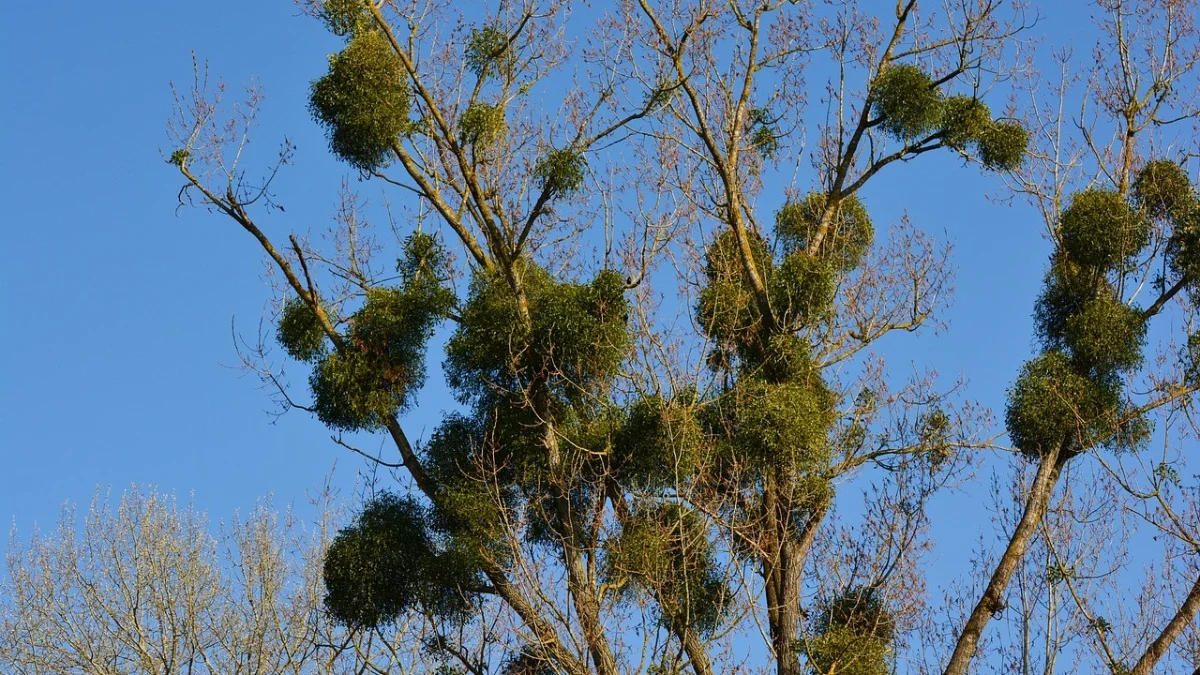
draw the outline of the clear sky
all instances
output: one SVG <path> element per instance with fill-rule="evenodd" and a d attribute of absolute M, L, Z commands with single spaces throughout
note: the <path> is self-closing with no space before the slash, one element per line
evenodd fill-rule
<path fill-rule="evenodd" d="M 287 2 L 216 0 L 200 3 L 131 1 L 117 3 L 14 3 L 4 12 L 9 29 L 0 45 L 0 280 L 0 467 L 0 520 L 28 533 L 32 523 L 51 524 L 63 500 L 86 502 L 98 486 L 120 488 L 134 481 L 187 495 L 219 518 L 269 492 L 278 504 L 303 501 L 304 491 L 320 484 L 338 460 L 337 483 L 350 487 L 362 463 L 331 443 L 327 430 L 301 412 L 273 420 L 270 401 L 256 379 L 237 370 L 230 320 L 252 335 L 269 299 L 258 247 L 230 221 L 202 211 L 176 208 L 180 179 L 159 153 L 167 148 L 163 125 L 170 111 L 169 81 L 189 83 L 193 48 L 234 88 L 254 76 L 264 82 L 267 98 L 256 147 L 270 153 L 285 133 L 299 146 L 298 166 L 285 172 L 277 187 L 288 212 L 260 219 L 269 235 L 322 230 L 336 207 L 338 182 L 351 173 L 328 156 L 322 135 L 305 110 L 308 82 L 321 74 L 337 42 Z M 1031 312 L 1048 251 L 1039 217 L 1023 205 L 1004 206 L 985 199 L 1001 187 L 996 179 L 944 154 L 888 171 L 869 185 L 863 197 L 879 223 L 907 213 L 918 226 L 954 241 L 957 289 L 948 331 L 888 339 L 887 353 L 896 370 L 934 365 L 945 377 L 968 376 L 971 396 L 1002 412 L 1004 391 L 1031 350 Z M 1046 20 L 1033 31 L 1061 43 L 1072 39 L 1058 27 L 1087 25 L 1086 13 L 1056 16 L 1067 3 L 1040 2 Z M 437 423 L 429 414 L 451 405 L 441 388 L 433 385 L 404 425 L 418 438 Z M 957 537 L 992 531 L 988 520 L 963 523 Z M 932 514 L 947 522 L 962 515 L 958 508 Z M 895 3 L 879 1 L 881 12 Z"/>

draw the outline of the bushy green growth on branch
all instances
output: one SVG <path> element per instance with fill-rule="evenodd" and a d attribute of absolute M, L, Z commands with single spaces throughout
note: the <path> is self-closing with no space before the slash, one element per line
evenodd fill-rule
<path fill-rule="evenodd" d="M 1063 342 L 1069 349 L 1077 368 L 1094 376 L 1102 378 L 1118 372 L 1130 370 L 1142 363 L 1147 324 L 1141 311 L 1122 302 L 1109 291 L 1097 295 L 1082 306 L 1079 312 L 1072 315 L 1065 321 L 1063 328 Z"/>
<path fill-rule="evenodd" d="M 1145 210 L 1150 217 L 1157 219 L 1177 218 L 1195 207 L 1196 198 L 1195 191 L 1182 166 L 1174 161 L 1162 159 L 1148 162 L 1138 173 L 1132 185 L 1133 196 L 1138 205 Z"/>
<path fill-rule="evenodd" d="M 299 361 L 312 362 L 321 358 L 327 352 L 326 333 L 316 313 L 309 304 L 300 298 L 294 297 L 288 299 L 284 304 L 280 315 L 276 335 L 278 342 L 291 357 Z"/>
<path fill-rule="evenodd" d="M 427 511 L 413 500 L 385 493 L 370 501 L 352 525 L 341 530 L 332 543 L 324 561 L 325 607 L 338 623 L 357 628 L 369 628 L 392 623 L 409 610 L 419 607 L 424 611 L 438 616 L 456 616 L 467 610 L 470 604 L 462 588 L 476 584 L 477 570 L 465 565 L 455 556 L 440 553 L 426 524 L 428 517 Z"/>
<path fill-rule="evenodd" d="M 750 130 L 750 142 L 763 158 L 769 160 L 780 149 L 780 142 L 768 109 L 762 108 L 755 108 L 748 113 L 748 126 Z"/>
<path fill-rule="evenodd" d="M 499 26 L 487 25 L 482 28 L 472 30 L 466 44 L 465 61 L 468 68 L 478 76 L 483 77 L 494 68 L 503 74 L 510 74 L 515 64 L 515 53 L 509 42 L 509 37 Z"/>
<path fill-rule="evenodd" d="M 353 32 L 365 15 L 366 6 L 363 0 L 322 0 L 319 16 L 327 25 L 330 31 L 336 35 L 343 36 Z"/>
<path fill-rule="evenodd" d="M 1062 213 L 1060 231 L 1062 248 L 1075 263 L 1099 270 L 1115 270 L 1141 251 L 1149 243 L 1150 231 L 1149 223 L 1118 193 L 1111 190 L 1089 189 L 1075 195 L 1070 206 Z"/>
<path fill-rule="evenodd" d="M 480 147 L 486 147 L 494 143 L 502 137 L 506 127 L 504 111 L 501 106 L 483 103 L 476 103 L 471 105 L 461 114 L 459 122 L 460 135 L 463 143 Z"/>
<path fill-rule="evenodd" d="M 981 163 L 987 168 L 998 171 L 1012 171 L 1020 167 L 1025 157 L 1029 141 L 1028 131 L 1020 124 L 1003 122 L 993 122 L 980 132 L 977 141 L 977 150 Z"/>
<path fill-rule="evenodd" d="M 629 522 L 624 523 L 620 536 L 610 541 L 605 559 L 605 572 L 610 581 L 632 584 L 635 588 L 650 591 L 657 600 L 662 622 L 668 626 L 688 626 L 703 636 L 710 635 L 720 624 L 729 592 L 721 579 L 712 546 L 706 532 L 704 519 L 697 514 L 676 504 L 666 504 L 643 509 L 631 515 Z"/>
<path fill-rule="evenodd" d="M 352 317 L 340 351 L 329 355 L 315 367 L 310 379 L 316 413 L 326 425 L 341 431 L 378 428 L 410 403 L 412 393 L 423 383 L 425 374 L 425 347 L 436 325 L 455 303 L 454 295 L 445 285 L 444 253 L 431 236 L 417 233 L 405 241 L 405 256 L 398 265 L 403 283 L 398 288 L 374 288 L 367 290 L 365 303 Z"/>
<path fill-rule="evenodd" d="M 848 271 L 857 268 L 873 243 L 874 233 L 873 225 L 866 210 L 856 196 L 848 195 L 838 200 L 830 223 L 821 245 L 819 256 L 828 259 L 839 271 Z M 776 215 L 775 231 L 786 253 L 802 251 L 808 247 L 818 232 L 828 201 L 828 195 L 821 193 L 811 193 L 799 202 L 788 202 Z"/>
<path fill-rule="evenodd" d="M 762 335 L 762 316 L 756 301 L 749 278 L 743 265 L 737 234 L 731 230 L 724 230 L 711 242 L 706 252 L 706 269 L 707 285 L 700 291 L 696 311 L 697 320 L 720 350 L 733 352 L 746 359 L 759 352 Z M 772 266 L 771 255 L 765 240 L 753 233 L 749 234 L 753 261 L 761 274 Z"/>
<path fill-rule="evenodd" d="M 850 589 L 829 602 L 817 618 L 814 636 L 802 642 L 801 647 L 808 657 L 815 675 L 834 673 L 841 675 L 885 675 L 891 672 L 890 661 L 895 633 L 895 625 L 890 613 L 871 588 Z"/>
<path fill-rule="evenodd" d="M 506 455 L 495 456 L 508 449 L 490 442 L 478 417 L 451 413 L 445 418 L 420 450 L 429 475 L 439 486 L 438 508 L 432 514 L 437 529 L 462 542 L 479 547 L 488 547 L 500 538 L 503 525 L 502 505 L 511 506 L 514 498 L 507 489 L 516 472 Z M 499 504 L 490 486 L 498 484 L 505 493 Z"/>
<path fill-rule="evenodd" d="M 516 272 L 520 275 L 528 305 L 528 319 L 523 317 L 508 280 L 498 273 L 478 272 L 472 282 L 469 299 L 463 311 L 459 327 L 448 343 L 446 366 L 448 381 L 464 400 L 484 400 L 497 390 L 520 392 L 534 377 L 543 380 L 550 391 L 571 400 L 610 381 L 626 355 L 631 338 L 627 324 L 628 307 L 623 278 L 613 270 L 603 270 L 588 284 L 555 281 L 543 267 L 521 261 Z"/>
<path fill-rule="evenodd" d="M 580 190 L 584 183 L 587 167 L 586 159 L 582 155 L 568 148 L 550 150 L 547 155 L 539 159 L 534 169 L 534 175 L 542 189 L 553 199 L 568 196 Z"/>
<path fill-rule="evenodd" d="M 355 168 L 368 171 L 387 164 L 392 145 L 409 127 L 410 92 L 403 82 L 401 64 L 388 41 L 378 30 L 357 30 L 343 51 L 329 57 L 329 72 L 312 83 L 310 94 L 310 110 L 316 121 L 325 127 L 332 152 Z"/>
<path fill-rule="evenodd" d="M 786 327 L 791 328 L 814 324 L 826 317 L 832 307 L 836 292 L 837 273 L 832 263 L 826 258 L 810 256 L 806 252 L 798 251 L 785 256 L 779 266 L 770 271 L 768 290 L 770 294 L 772 309 L 781 324 Z"/>
<path fill-rule="evenodd" d="M 613 438 L 613 464 L 616 475 L 631 485 L 645 487 L 675 486 L 677 478 L 690 476 L 699 466 L 704 444 L 703 430 L 691 407 L 679 399 L 668 401 L 659 396 L 647 396 L 634 402 L 624 423 Z"/>
<path fill-rule="evenodd" d="M 772 467 L 801 468 L 811 472 L 822 470 L 830 457 L 829 434 L 836 420 L 836 397 L 814 369 L 809 374 L 778 383 L 770 383 L 745 375 L 738 384 L 732 409 L 731 421 L 735 431 L 731 448 L 739 462 L 748 468 L 765 469 Z"/>
<path fill-rule="evenodd" d="M 1067 355 L 1057 351 L 1049 351 L 1027 363 L 1009 393 L 1006 414 L 1006 425 L 1014 446 L 1027 455 L 1035 458 L 1059 448 L 1069 456 L 1081 452 L 1098 443 L 1106 441 L 1115 430 L 1113 425 L 1120 407 L 1119 398 L 1112 385 L 1096 382 L 1078 372 Z"/>
<path fill-rule="evenodd" d="M 876 77 L 872 94 L 873 113 L 881 120 L 880 126 L 883 131 L 900 140 L 912 140 L 931 132 L 940 124 L 942 117 L 942 95 L 928 74 L 915 65 L 898 64 L 886 66 Z"/>
<path fill-rule="evenodd" d="M 943 116 L 941 124 L 944 135 L 945 144 L 959 151 L 965 151 L 969 144 L 977 142 L 992 123 L 991 113 L 987 105 L 973 96 L 956 95 L 946 98 L 943 107 Z"/>

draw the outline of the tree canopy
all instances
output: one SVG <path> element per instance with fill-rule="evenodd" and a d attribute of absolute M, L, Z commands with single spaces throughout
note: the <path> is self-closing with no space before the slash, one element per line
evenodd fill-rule
<path fill-rule="evenodd" d="M 170 158 L 185 182 L 182 200 L 220 213 L 252 236 L 282 277 L 274 338 L 309 373 L 307 391 L 288 388 L 264 342 L 255 367 L 288 406 L 310 412 L 350 449 L 362 433 L 384 434 L 394 458 L 356 450 L 396 475 L 333 540 L 324 561 L 325 607 L 332 619 L 361 632 L 406 622 L 449 673 L 775 672 L 780 675 L 908 672 L 1051 671 L 1073 657 L 1081 668 L 1140 674 L 1196 663 L 1200 573 L 1179 555 L 1200 552 L 1200 511 L 1179 477 L 1192 397 L 1198 385 L 1190 320 L 1196 309 L 1200 202 L 1186 156 L 1162 141 L 1174 124 L 1200 116 L 1191 89 L 1200 55 L 1191 1 L 1099 0 L 1101 43 L 1094 64 L 1063 59 L 1063 70 L 1091 78 L 1048 89 L 1021 53 L 1037 20 L 1024 4 L 978 0 L 919 8 L 914 0 L 879 8 L 856 3 L 632 1 L 585 9 L 561 1 L 489 3 L 467 13 L 452 2 L 301 1 L 343 43 L 309 91 L 310 112 L 348 172 L 395 195 L 389 244 L 350 198 L 332 241 L 266 233 L 257 214 L 273 207 L 280 166 L 268 169 L 266 184 L 245 180 L 236 128 L 254 121 L 252 107 L 227 108 L 200 87 L 181 99 Z M 920 179 L 920 167 L 941 157 L 1038 210 L 1050 245 L 1043 291 L 1034 306 L 1036 351 L 1013 377 L 1001 426 L 971 402 L 968 387 L 886 364 L 880 340 L 915 339 L 938 323 L 950 298 L 954 263 L 932 236 L 945 225 L 879 218 L 871 187 L 881 174 L 909 181 L 912 199 L 937 199 L 940 187 Z M 988 457 L 1009 459 L 1012 477 L 995 498 L 1002 551 L 985 550 L 962 585 L 929 588 L 931 499 L 980 500 L 953 490 Z M 1151 531 L 1161 535 L 1162 576 L 1145 584 L 1169 602 L 1117 604 L 1107 595 L 1134 563 L 1122 551 Z M 445 386 L 459 403 L 414 439 L 406 414 L 428 386 Z M 429 384 L 427 364 L 440 358 L 445 382 Z M 848 485 L 863 488 L 862 508 L 846 507 Z M 1177 452 L 1154 460 L 1149 446 L 1160 442 Z M 998 636 L 997 618 L 1022 637 Z M 1121 521 L 1136 513 L 1149 530 Z M 1077 118 L 1064 106 L 1087 100 Z"/>

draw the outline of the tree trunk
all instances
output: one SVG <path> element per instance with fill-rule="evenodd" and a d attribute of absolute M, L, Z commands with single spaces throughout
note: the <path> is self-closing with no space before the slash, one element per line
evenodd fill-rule
<path fill-rule="evenodd" d="M 983 630 L 992 617 L 1004 609 L 1003 598 L 1007 586 L 1045 513 L 1063 464 L 1060 460 L 1061 449 L 1057 449 L 1041 459 L 1022 517 L 989 582 L 961 632 L 951 658 L 944 671 L 944 675 L 964 675 L 971 659 L 974 655 Z"/>
<path fill-rule="evenodd" d="M 1160 634 L 1149 646 L 1144 654 L 1130 672 L 1130 675 L 1151 675 L 1155 666 L 1177 638 L 1200 611 L 1200 577 L 1194 584 L 1177 612 Z"/>

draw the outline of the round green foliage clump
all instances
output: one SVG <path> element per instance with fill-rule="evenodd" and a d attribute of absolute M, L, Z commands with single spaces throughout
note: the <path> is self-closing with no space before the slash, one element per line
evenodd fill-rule
<path fill-rule="evenodd" d="M 568 148 L 551 150 L 535 164 L 534 175 L 543 191 L 552 199 L 568 196 L 580 190 L 584 184 L 587 168 L 587 163 L 583 155 Z"/>
<path fill-rule="evenodd" d="M 398 288 L 372 288 L 367 291 L 365 304 L 349 319 L 350 327 L 343 341 L 343 348 L 317 364 L 310 378 L 316 414 L 329 427 L 346 431 L 379 428 L 410 403 L 411 394 L 423 383 L 425 375 L 425 347 L 436 326 L 454 304 L 454 295 L 445 285 L 445 255 L 431 236 L 417 233 L 405 241 L 405 256 L 398 266 L 402 283 Z"/>
<path fill-rule="evenodd" d="M 457 414 L 449 414 L 420 449 L 429 476 L 439 485 L 438 508 L 431 513 L 437 528 L 455 538 L 485 546 L 495 541 L 502 526 L 503 509 L 512 506 L 506 493 L 500 500 L 489 487 L 492 481 L 504 488 L 513 480 L 514 469 L 503 455 L 497 456 L 498 447 L 490 443 L 478 418 Z"/>
<path fill-rule="evenodd" d="M 693 409 L 679 399 L 668 401 L 659 396 L 647 396 L 638 400 L 632 405 L 627 418 L 613 438 L 613 462 L 616 473 L 630 485 L 646 487 L 673 486 L 682 478 L 690 476 L 698 467 L 704 442 L 704 434 Z"/>
<path fill-rule="evenodd" d="M 781 144 L 774 127 L 774 122 L 768 109 L 762 108 L 756 108 L 749 111 L 747 122 L 751 131 L 750 138 L 751 146 L 755 148 L 764 159 L 771 159 L 779 149 Z"/>
<path fill-rule="evenodd" d="M 1110 190 L 1089 189 L 1075 195 L 1070 206 L 1062 214 L 1060 227 L 1061 245 L 1073 261 L 1096 270 L 1111 270 L 1117 268 L 1141 251 L 1149 243 L 1150 233 L 1149 223 L 1130 207 L 1129 203 L 1117 192 Z"/>
<path fill-rule="evenodd" d="M 1196 200 L 1194 189 L 1182 166 L 1176 162 L 1164 159 L 1149 162 L 1139 171 L 1132 185 L 1134 199 L 1152 218 L 1161 219 L 1174 218 L 1185 213 L 1193 207 Z"/>
<path fill-rule="evenodd" d="M 1111 388 L 1095 382 L 1079 373 L 1065 353 L 1050 351 L 1027 363 L 1009 392 L 1006 413 L 1006 425 L 1011 439 L 1016 448 L 1031 457 L 1038 457 L 1059 448 L 1067 455 L 1077 454 L 1107 439 L 1113 430 L 1110 425 L 1119 406 L 1118 396 Z"/>
<path fill-rule="evenodd" d="M 353 627 L 375 627 L 393 622 L 409 610 L 419 606 L 425 611 L 442 616 L 453 616 L 467 610 L 469 603 L 460 589 L 474 581 L 478 571 L 461 565 L 455 557 L 438 553 L 426 525 L 428 515 L 424 508 L 411 499 L 385 493 L 369 501 L 353 525 L 341 530 L 332 543 L 324 560 L 325 608 L 338 623 Z"/>
<path fill-rule="evenodd" d="M 354 31 L 365 14 L 366 7 L 363 0 L 322 0 L 319 16 L 335 35 L 344 36 Z"/>
<path fill-rule="evenodd" d="M 499 26 L 487 25 L 482 28 L 472 30 L 466 44 L 465 59 L 467 67 L 479 77 L 484 77 L 494 69 L 505 75 L 511 75 L 515 62 L 516 55 L 509 42 L 509 37 Z"/>
<path fill-rule="evenodd" d="M 761 469 L 780 466 L 801 467 L 819 471 L 829 457 L 829 435 L 836 420 L 836 397 L 815 371 L 791 380 L 774 384 L 747 377 L 739 385 L 736 395 L 734 450 L 738 459 L 750 467 Z"/>
<path fill-rule="evenodd" d="M 1064 323 L 1063 342 L 1069 349 L 1077 367 L 1097 377 L 1102 377 L 1137 367 L 1142 362 L 1147 325 L 1141 311 L 1122 302 L 1111 293 L 1103 293 L 1085 303 L 1079 312 L 1069 317 Z"/>
<path fill-rule="evenodd" d="M 1029 141 L 1028 131 L 1020 125 L 1015 123 L 996 122 L 989 125 L 979 133 L 977 140 L 977 150 L 981 163 L 987 168 L 998 171 L 1012 171 L 1020 167 L 1024 159 Z"/>
<path fill-rule="evenodd" d="M 613 270 L 601 270 L 590 283 L 557 282 L 544 268 L 525 261 L 518 264 L 527 302 L 530 326 L 522 321 L 513 292 L 507 280 L 500 273 L 478 272 L 471 285 L 470 297 L 462 313 L 458 329 L 448 342 L 446 368 L 449 382 L 464 400 L 487 398 L 494 390 L 521 391 L 533 376 L 542 378 L 551 391 L 572 399 L 609 382 L 626 356 L 630 341 L 624 279 Z"/>
<path fill-rule="evenodd" d="M 697 319 L 707 334 L 719 347 L 735 351 L 745 358 L 759 346 L 762 317 L 743 263 L 736 233 L 731 230 L 724 230 L 710 243 L 707 250 L 705 271 L 708 283 L 700 292 L 696 310 Z M 750 233 L 750 246 L 755 264 L 760 274 L 772 268 L 771 255 L 766 243 L 760 236 Z"/>
<path fill-rule="evenodd" d="M 819 256 L 828 260 L 840 271 L 848 271 L 857 268 L 873 243 L 874 233 L 873 225 L 866 210 L 856 196 L 850 195 L 838 200 L 827 231 L 822 242 Z M 775 229 L 786 254 L 806 250 L 818 232 L 828 203 L 828 196 L 823 193 L 811 193 L 799 202 L 789 202 L 777 213 Z"/>
<path fill-rule="evenodd" d="M 872 102 L 874 114 L 881 119 L 880 128 L 897 139 L 908 140 L 917 138 L 932 131 L 942 120 L 942 96 L 929 75 L 915 65 L 901 64 L 886 67 L 877 75 L 872 93 Z"/>
<path fill-rule="evenodd" d="M 316 313 L 308 303 L 299 298 L 290 298 L 284 303 L 279 319 L 276 335 L 278 342 L 291 357 L 299 361 L 312 362 L 321 358 L 327 352 L 326 333 Z"/>
<path fill-rule="evenodd" d="M 409 125 L 410 92 L 401 79 L 401 63 L 386 38 L 377 30 L 362 30 L 354 33 L 345 49 L 329 58 L 329 72 L 311 84 L 309 108 L 316 121 L 325 127 L 332 152 L 355 168 L 368 172 L 387 164 L 392 146 Z"/>
<path fill-rule="evenodd" d="M 977 142 L 992 125 L 991 113 L 987 105 L 972 96 L 957 95 L 949 97 L 945 100 L 941 125 L 945 144 L 959 151 L 964 151 L 970 143 Z"/>
<path fill-rule="evenodd" d="M 1085 304 L 1097 294 L 1098 289 L 1107 289 L 1107 283 L 1103 281 L 1102 275 L 1094 270 L 1085 270 L 1082 266 L 1061 254 L 1056 254 L 1052 259 L 1045 283 L 1045 287 L 1035 306 L 1034 316 L 1039 334 L 1045 347 L 1052 350 L 1065 350 L 1065 327 L 1068 320 L 1082 311 Z"/>
<path fill-rule="evenodd" d="M 658 603 L 662 622 L 668 626 L 688 626 L 702 636 L 710 635 L 720 624 L 729 592 L 721 578 L 703 518 L 694 512 L 676 504 L 655 505 L 634 513 L 623 526 L 620 535 L 608 543 L 605 559 L 605 573 L 609 580 L 628 584 L 651 593 Z"/>
<path fill-rule="evenodd" d="M 1193 283 L 1200 279 L 1200 199 L 1190 203 L 1180 204 L 1172 218 L 1173 226 L 1167 245 L 1167 257 L 1172 270 L 1178 275 Z"/>
<path fill-rule="evenodd" d="M 801 251 L 786 256 L 770 277 L 769 289 L 773 311 L 782 325 L 790 328 L 813 324 L 826 316 L 833 304 L 837 287 L 836 282 L 837 276 L 832 264 L 826 259 L 813 257 Z"/>
<path fill-rule="evenodd" d="M 802 642 L 803 650 L 810 660 L 816 673 L 837 673 L 841 675 L 885 675 L 890 672 L 891 646 L 895 638 L 895 625 L 890 613 L 872 589 L 860 588 L 850 590 L 830 601 L 818 616 L 813 637 Z"/>
<path fill-rule="evenodd" d="M 506 127 L 504 110 L 501 106 L 483 103 L 476 103 L 471 105 L 461 114 L 459 122 L 460 133 L 463 143 L 480 147 L 486 147 L 494 143 L 502 137 Z"/>

